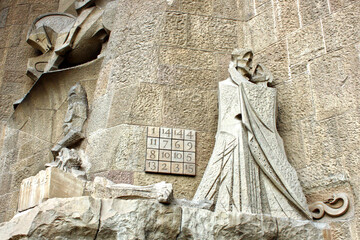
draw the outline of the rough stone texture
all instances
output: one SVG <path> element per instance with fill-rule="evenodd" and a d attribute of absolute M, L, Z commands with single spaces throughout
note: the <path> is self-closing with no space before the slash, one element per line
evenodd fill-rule
<path fill-rule="evenodd" d="M 360 72 L 358 68 L 354 69 L 353 66 L 358 65 L 360 62 L 358 55 L 358 51 L 355 47 L 351 46 L 337 51 L 333 52 L 314 60 L 310 65 L 310 70 L 313 87 L 312 89 L 314 98 L 314 102 L 316 110 L 316 119 L 320 120 L 335 116 L 354 109 L 359 105 L 358 92 L 354 90 L 359 89 L 359 84 L 358 77 Z"/>
<path fill-rule="evenodd" d="M 59 239 L 63 238 L 72 239 L 95 239 L 99 225 L 100 212 L 101 206 L 101 200 L 88 197 L 80 197 L 78 198 L 60 199 L 54 198 L 47 201 L 34 208 L 22 213 L 17 214 L 10 222 L 1 224 L 0 227 L 0 239 Z"/>
<path fill-rule="evenodd" d="M 310 81 L 307 75 L 299 75 L 299 76 L 292 78 L 292 80 L 286 82 L 276 87 L 278 91 L 278 109 L 279 121 L 284 123 L 286 122 L 290 122 L 308 117 L 314 114 L 314 109 L 312 105 L 312 98 Z"/>
<path fill-rule="evenodd" d="M 321 29 L 321 25 L 320 21 L 316 21 L 316 22 L 310 25 L 304 27 L 296 31 L 291 33 L 288 38 L 289 59 L 291 65 L 301 62 L 305 60 L 315 58 L 325 53 L 325 48 L 323 40 L 323 37 Z"/>
<path fill-rule="evenodd" d="M 0 99 L 1 103 L 0 112 L 0 120 L 5 122 L 12 113 L 13 112 L 12 103 L 23 96 L 28 91 L 32 85 L 33 81 L 29 78 L 25 76 L 27 58 L 30 57 L 36 56 L 36 52 L 25 44 L 26 36 L 29 25 L 34 19 L 35 15 L 39 15 L 48 11 L 56 11 L 58 4 L 58 0 L 47 0 L 46 4 L 35 1 L 2 1 L 0 4 Z"/>
<path fill-rule="evenodd" d="M 207 210 L 193 208 L 183 207 L 183 211 L 181 229 L 181 234 L 179 235 L 179 239 L 271 239 L 276 237 L 277 233 L 277 224 L 275 219 L 267 216 L 260 216 L 254 215 L 217 212 L 214 213 Z"/>
<path fill-rule="evenodd" d="M 299 7 L 301 16 L 302 24 L 305 25 L 311 24 L 321 17 L 329 13 L 329 9 L 328 2 L 327 0 L 314 0 L 316 1 L 310 0 L 302 0 L 300 1 L 299 2 Z"/>
<path fill-rule="evenodd" d="M 180 207 L 176 206 L 170 206 L 162 205 L 154 201 L 130 200 L 110 199 L 108 200 L 102 200 L 102 205 L 99 231 L 98 235 L 98 239 L 176 239 L 180 231 L 182 211 Z"/>
<path fill-rule="evenodd" d="M 274 10 L 271 6 L 271 2 L 269 0 L 265 5 L 267 6 L 265 11 L 260 13 L 253 18 L 248 21 L 244 26 L 245 41 L 244 44 L 246 48 L 251 48 L 255 53 L 263 49 L 276 42 L 277 38 L 276 30 L 275 25 Z"/>
<path fill-rule="evenodd" d="M 359 168 L 357 163 L 360 155 L 358 147 L 360 140 L 358 135 L 359 121 L 358 81 L 359 75 L 359 14 L 359 2 L 351 0 L 310 1 L 306 0 L 292 1 L 283 1 L 277 0 L 267 7 L 273 10 L 264 10 L 265 3 L 253 1 L 243 8 L 244 14 L 244 33 L 250 36 L 249 30 L 252 25 L 256 24 L 267 26 L 273 19 L 260 20 L 259 15 L 273 11 L 275 18 L 275 32 L 277 39 L 272 45 L 268 45 L 274 34 L 264 34 L 254 43 L 245 36 L 244 46 L 252 48 L 259 52 L 254 61 L 269 64 L 270 70 L 274 71 L 275 86 L 278 90 L 279 110 L 279 117 L 278 127 L 280 134 L 283 138 L 286 151 L 290 162 L 296 169 L 309 202 L 311 196 L 317 192 L 326 192 L 330 193 L 350 184 L 353 188 L 347 192 L 355 197 L 355 207 L 359 198 Z M 332 230 L 329 234 L 334 238 L 345 239 L 357 239 L 360 233 L 359 222 L 359 214 L 356 210 L 354 215 L 342 220 L 330 219 Z"/>
<path fill-rule="evenodd" d="M 280 0 L 276 1 L 276 14 L 277 26 L 279 35 L 285 35 L 299 28 L 300 24 L 299 16 L 297 7 L 298 1 L 296 0 Z"/>
<path fill-rule="evenodd" d="M 3 128 L 3 145 L 0 157 L 1 161 L 1 168 L 0 177 L 1 181 L 8 184 L 1 186 L 1 193 L 12 197 L 17 198 L 22 180 L 28 177 L 36 175 L 39 171 L 44 169 L 45 164 L 54 160 L 50 150 L 53 145 L 62 138 L 62 126 L 66 111 L 66 94 L 69 90 L 77 81 L 81 82 L 88 93 L 90 103 L 93 99 L 93 85 L 98 73 L 101 60 L 75 69 L 71 69 L 61 72 L 55 72 L 41 78 L 36 84 L 18 107 L 5 128 Z M 16 208 L 13 203 L 7 202 L 2 212 L 3 220 L 8 219 L 12 216 Z M 88 73 L 85 76 L 84 72 Z"/>
<path fill-rule="evenodd" d="M 93 174 L 90 178 L 89 180 L 93 180 L 93 178 L 97 176 L 102 177 L 104 177 L 110 180 L 115 183 L 122 183 L 129 184 L 133 184 L 133 175 L 134 175 L 132 171 L 131 171 L 111 170 L 110 171 L 106 171 Z"/>
<path fill-rule="evenodd" d="M 23 211 L 38 205 L 38 204 L 47 200 L 47 199 L 54 198 L 79 197 L 83 196 L 84 188 L 84 183 L 80 180 L 70 174 L 63 171 L 57 168 L 47 168 L 46 170 L 40 171 L 37 175 L 27 178 L 23 180 L 20 187 L 20 191 L 18 207 L 18 211 Z"/>
<path fill-rule="evenodd" d="M 193 208 L 177 205 L 164 205 L 152 200 L 95 199 L 90 197 L 78 197 L 65 199 L 53 198 L 32 209 L 16 215 L 11 221 L 0 224 L 0 239 L 56 239 L 61 238 L 76 239 L 178 239 L 285 239 L 301 240 L 306 239 L 324 239 L 328 230 L 328 224 L 317 224 L 307 221 L 297 221 L 286 219 L 282 219 L 261 215 L 239 214 L 220 212 L 212 212 L 208 210 Z"/>
<path fill-rule="evenodd" d="M 199 89 L 213 98 L 209 101 L 207 125 L 212 127 L 199 132 L 203 137 L 199 140 L 197 156 L 201 158 L 197 166 L 198 174 L 195 178 L 172 177 L 167 178 L 162 175 L 145 174 L 140 167 L 138 172 L 129 171 L 137 182 L 146 185 L 162 180 L 173 183 L 175 195 L 191 198 L 202 175 L 213 147 L 217 117 L 216 96 L 217 82 L 227 78 L 227 67 L 229 60 L 229 49 L 195 49 L 187 44 L 190 35 L 197 36 L 202 46 L 215 46 L 205 40 L 206 35 L 212 37 L 222 23 L 236 21 L 238 46 L 252 48 L 259 57 L 256 61 L 266 64 L 274 74 L 275 84 L 279 91 L 280 121 L 278 128 L 291 163 L 300 174 L 306 195 L 319 191 L 332 191 L 340 185 L 350 184 L 353 190 L 348 193 L 354 197 L 355 207 L 359 209 L 360 196 L 359 157 L 359 89 L 356 82 L 359 77 L 358 57 L 360 48 L 359 35 L 359 1 L 353 0 L 275 0 L 271 1 L 257 0 L 232 0 L 196 1 L 182 0 L 136 1 L 118 0 L 114 22 L 117 27 L 110 36 L 106 61 L 96 75 L 89 72 L 95 79 L 100 70 L 100 76 L 96 83 L 86 80 L 90 107 L 87 131 L 99 133 L 107 128 L 109 132 L 118 125 L 130 123 L 129 113 L 136 98 L 134 92 L 140 88 L 139 82 L 157 84 L 151 88 L 158 89 L 164 94 L 169 87 L 180 89 L 176 92 L 187 92 L 188 96 L 195 96 Z M 36 56 L 36 52 L 25 44 L 27 29 L 37 15 L 58 9 L 58 0 L 10 0 L 0 2 L 0 15 L 7 11 L 5 22 L 1 19 L 0 36 L 0 143 L 0 201 L 4 203 L 0 209 L 0 221 L 9 220 L 17 207 L 9 199 L 17 199 L 19 187 L 22 179 L 35 174 L 42 169 L 43 164 L 53 159 L 49 150 L 52 144 L 61 139 L 61 125 L 67 108 L 61 97 L 52 118 L 47 117 L 50 108 L 45 104 L 39 105 L 38 118 L 53 129 L 53 135 L 45 137 L 47 130 L 34 125 L 31 118 L 26 129 L 27 140 L 17 140 L 25 132 L 12 129 L 5 123 L 13 112 L 12 103 L 23 96 L 34 83 L 25 76 L 27 58 Z M 360 236 L 360 214 L 356 210 L 353 217 L 332 225 L 334 236 L 356 239 Z M 99 167 L 91 173 L 126 170 Z M 204 29 L 194 23 L 204 21 L 212 30 Z M 100 157 L 95 160 L 97 166 L 108 165 Z M 37 131 L 44 131 L 44 135 L 29 133 L 32 128 Z M 170 104 L 181 110 L 185 108 L 176 102 Z M 71 0 L 60 0 L 64 8 Z M 68 90 L 65 86 L 60 95 L 65 97 Z M 74 75 L 65 75 L 62 79 L 71 79 Z M 55 89 L 63 89 L 61 85 L 51 85 Z M 25 110 L 21 110 L 23 117 L 29 116 Z M 198 113 L 204 105 L 200 104 L 196 109 Z M 190 42 L 196 47 L 196 37 Z M 232 34 L 222 40 L 233 39 Z M 174 93 L 172 101 L 179 101 Z M 186 120 L 172 119 L 173 123 Z M 166 126 L 161 118 L 159 125 Z M 141 116 L 140 113 L 133 112 L 134 116 Z M 190 18 L 193 27 L 190 33 Z M 348 225 L 352 230 L 348 236 Z M 119 140 L 114 134 L 112 140 Z M 164 115 L 163 105 L 160 112 Z M 293 97 L 298 101 L 288 100 Z M 124 104 L 128 100 L 132 104 Z M 255 26 L 251 32 L 250 26 Z"/>
<path fill-rule="evenodd" d="M 94 172 L 103 171 L 109 169 L 128 171 L 143 171 L 144 167 L 146 142 L 146 127 L 130 125 L 118 125 L 118 126 L 102 130 L 99 130 L 89 135 L 88 140 L 87 153 L 88 159 L 91 165 L 90 173 Z"/>

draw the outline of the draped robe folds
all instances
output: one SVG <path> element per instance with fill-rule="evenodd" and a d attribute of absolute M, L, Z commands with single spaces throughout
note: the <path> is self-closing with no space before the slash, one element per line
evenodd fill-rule
<path fill-rule="evenodd" d="M 276 89 L 268 87 L 264 84 L 257 84 L 247 81 L 235 81 L 236 76 L 231 73 L 232 77 L 219 83 L 219 115 L 215 146 L 201 182 L 194 197 L 193 201 L 201 201 L 205 199 L 213 201 L 216 210 L 234 212 L 240 212 L 258 214 L 267 214 L 277 217 L 285 217 L 297 219 L 311 218 L 295 169 L 288 162 L 285 152 L 283 142 L 276 129 Z"/>

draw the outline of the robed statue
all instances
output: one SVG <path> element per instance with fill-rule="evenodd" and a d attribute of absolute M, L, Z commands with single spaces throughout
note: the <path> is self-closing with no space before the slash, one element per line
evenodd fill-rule
<path fill-rule="evenodd" d="M 240 212 L 258 214 L 266 214 L 276 217 L 285 217 L 297 219 L 311 218 L 304 195 L 295 170 L 287 160 L 283 142 L 276 129 L 276 89 L 269 86 L 273 79 L 272 75 L 263 65 L 259 64 L 252 69 L 252 61 L 253 53 L 249 50 L 237 49 L 232 54 L 232 58 L 229 67 L 229 78 L 219 83 L 219 115 L 215 146 L 202 180 L 196 192 L 193 201 L 200 201 L 206 200 L 211 201 L 215 210 L 231 212 Z"/>

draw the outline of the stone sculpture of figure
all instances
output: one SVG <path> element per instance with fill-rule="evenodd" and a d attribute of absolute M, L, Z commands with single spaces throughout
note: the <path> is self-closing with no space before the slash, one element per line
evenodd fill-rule
<path fill-rule="evenodd" d="M 72 87 L 70 89 L 68 95 L 68 107 L 64 121 L 63 128 L 64 137 L 54 146 L 51 150 L 55 158 L 53 162 L 45 164 L 45 167 L 53 167 L 58 168 L 66 172 L 70 172 L 76 177 L 86 179 L 86 175 L 85 170 L 87 163 L 84 163 L 79 155 L 79 152 L 75 149 L 69 149 L 78 143 L 84 138 L 83 129 L 84 122 L 87 118 L 88 105 L 86 92 L 80 84 L 81 83 L 77 83 Z"/>
<path fill-rule="evenodd" d="M 68 107 L 64 121 L 63 127 L 64 137 L 51 149 L 55 157 L 60 150 L 60 149 L 66 147 L 70 147 L 77 143 L 85 137 L 82 131 L 84 123 L 87 118 L 88 104 L 87 99 L 87 95 L 80 83 L 76 83 L 69 91 L 68 96 Z"/>
<path fill-rule="evenodd" d="M 50 13 L 39 16 L 33 23 L 27 35 L 27 42 L 33 47 L 43 53 L 39 56 L 28 60 L 28 66 L 27 75 L 36 81 L 40 77 L 42 73 L 58 69 L 62 63 L 66 62 L 67 66 L 75 66 L 87 62 L 96 58 L 99 54 L 102 48 L 102 44 L 107 40 L 110 31 L 103 23 L 103 17 L 104 9 L 100 8 L 95 5 L 95 0 L 77 0 L 74 5 L 78 15 L 77 17 L 64 13 Z"/>
<path fill-rule="evenodd" d="M 81 178 L 85 180 L 86 178 L 86 174 L 84 170 L 83 163 L 79 155 L 77 150 L 64 147 L 65 148 L 61 148 L 61 149 L 53 162 L 45 164 L 45 167 L 51 167 L 58 168 L 66 172 L 70 173 L 76 177 Z"/>
<path fill-rule="evenodd" d="M 249 50 L 234 50 L 229 67 L 230 78 L 219 83 L 219 115 L 215 146 L 202 180 L 192 201 L 197 202 L 205 200 L 212 200 L 215 210 L 259 214 L 269 214 L 275 217 L 286 217 L 296 219 L 311 218 L 295 169 L 289 164 L 285 152 L 283 142 L 276 129 L 276 89 L 267 86 L 273 79 L 271 74 L 263 65 L 257 65 L 253 71 L 252 62 L 253 53 Z"/>

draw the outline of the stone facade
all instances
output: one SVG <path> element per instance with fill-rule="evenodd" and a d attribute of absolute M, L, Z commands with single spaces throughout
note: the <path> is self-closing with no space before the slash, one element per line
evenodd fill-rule
<path fill-rule="evenodd" d="M 275 239 L 282 240 L 325 239 L 327 233 L 326 224 L 316 223 L 309 221 L 300 221 L 247 214 L 216 212 L 177 205 L 163 205 L 155 201 L 111 199 L 103 199 L 88 197 L 78 197 L 74 198 L 57 198 L 51 199 L 28 211 L 17 215 L 9 222 L 0 224 L 0 239 L 55 239 L 59 238 L 76 239 L 117 239 L 121 240 L 134 239 L 212 239 L 258 239 L 264 240 Z"/>
<path fill-rule="evenodd" d="M 248 1 L 249 9 L 244 18 L 244 47 L 252 48 L 258 61 L 267 65 L 273 73 L 279 101 L 278 130 L 283 138 L 286 151 L 290 162 L 297 170 L 304 191 L 309 203 L 319 200 L 324 200 L 327 195 L 336 192 L 346 192 L 351 196 L 352 206 L 349 212 L 343 217 L 335 219 L 327 219 L 332 227 L 332 234 L 335 239 L 357 239 L 360 233 L 358 201 L 359 203 L 359 167 L 356 163 L 359 159 L 359 153 L 358 146 L 360 142 L 359 135 L 359 103 L 357 95 L 359 94 L 359 47 L 360 39 L 358 22 L 359 18 L 358 13 L 360 6 L 359 1 L 309 1 L 305 0 L 280 1 Z M 262 29 L 254 28 L 258 24 Z"/>
<path fill-rule="evenodd" d="M 322 220 L 330 223 L 333 239 L 356 239 L 360 234 L 360 213 L 357 209 L 360 201 L 359 133 L 360 125 L 359 101 L 360 21 L 359 16 L 360 2 L 352 0 L 323 0 L 314 2 L 309 0 L 191 0 L 146 0 L 138 1 L 118 0 L 113 4 L 117 14 L 111 18 L 116 28 L 112 29 L 107 47 L 102 58 L 75 68 L 49 74 L 41 78 L 14 112 L 12 106 L 14 101 L 23 97 L 35 83 L 25 75 L 27 59 L 38 54 L 25 43 L 27 32 L 32 22 L 37 16 L 46 12 L 62 11 L 71 6 L 71 0 L 37 1 L 12 0 L 0 1 L 0 202 L 4 202 L 0 208 L 0 221 L 7 221 L 14 215 L 21 181 L 43 170 L 45 164 L 53 160 L 51 149 L 62 137 L 62 124 L 67 109 L 66 94 L 76 82 L 80 82 L 87 92 L 89 107 L 88 119 L 85 123 L 85 139 L 80 146 L 90 162 L 89 177 L 106 176 L 115 183 L 131 183 L 137 185 L 147 185 L 162 181 L 173 183 L 175 197 L 191 199 L 198 186 L 212 151 L 217 127 L 217 83 L 228 77 L 227 68 L 232 50 L 237 47 L 252 48 L 255 54 L 254 61 L 268 66 L 274 75 L 274 86 L 278 92 L 278 130 L 283 139 L 288 159 L 297 172 L 308 203 L 323 199 L 329 194 L 336 192 L 346 192 L 350 198 L 350 208 L 347 214 L 339 218 L 326 218 Z M 146 126 L 160 126 L 197 130 L 197 176 L 192 177 L 150 174 L 145 174 L 144 165 Z"/>

